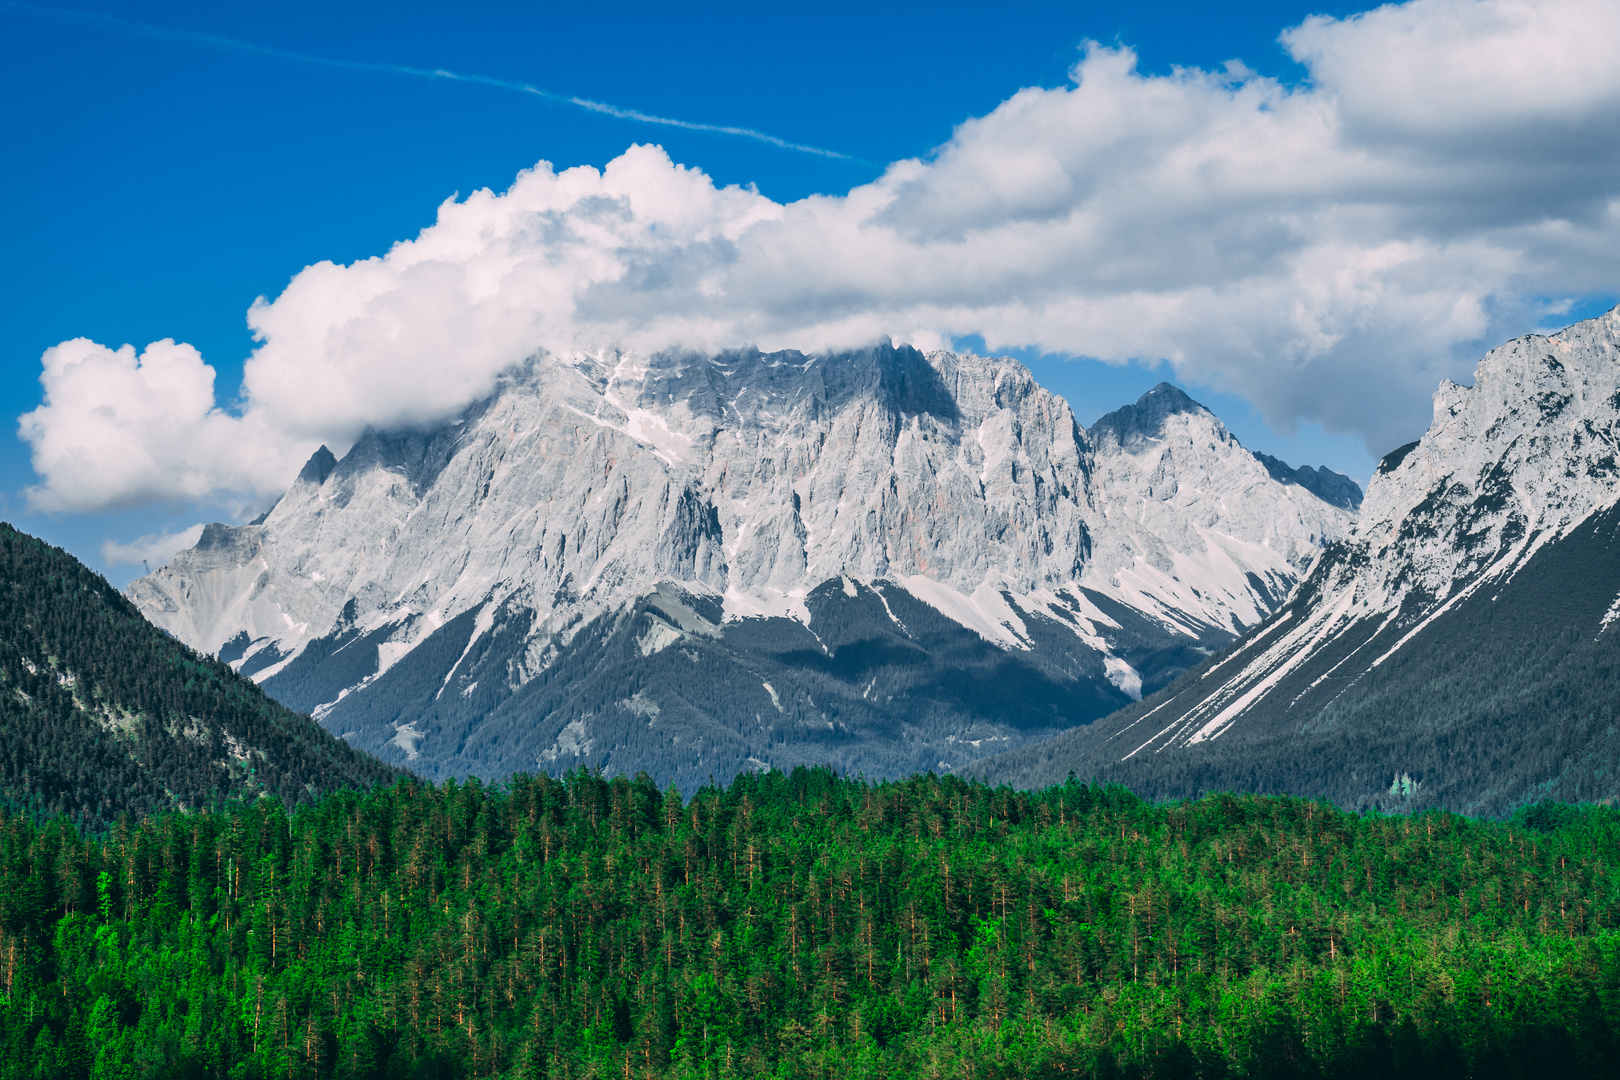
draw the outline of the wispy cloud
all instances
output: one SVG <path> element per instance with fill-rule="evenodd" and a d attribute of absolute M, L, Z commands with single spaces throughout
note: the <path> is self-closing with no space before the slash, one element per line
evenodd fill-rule
<path fill-rule="evenodd" d="M 154 564 L 163 565 L 177 552 L 195 546 L 204 530 L 204 525 L 200 523 L 175 533 L 165 532 L 145 535 L 130 543 L 121 543 L 108 539 L 101 544 L 101 553 L 104 564 L 110 566 L 143 564 L 149 568 Z"/>
<path fill-rule="evenodd" d="M 391 63 L 358 61 L 312 55 L 196 31 L 157 26 L 101 13 L 44 7 L 12 0 L 0 0 L 0 10 L 63 23 L 277 60 L 334 69 L 474 84 L 530 95 L 551 103 L 564 105 L 626 121 L 746 139 L 786 150 L 855 163 L 869 164 L 852 155 L 786 140 L 771 134 L 740 126 L 704 123 L 672 118 L 541 88 L 525 82 L 440 69 L 429 69 Z"/>

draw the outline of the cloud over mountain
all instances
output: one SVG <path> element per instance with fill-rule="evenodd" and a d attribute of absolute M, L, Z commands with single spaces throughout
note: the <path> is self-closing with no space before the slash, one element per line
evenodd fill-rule
<path fill-rule="evenodd" d="M 245 369 L 242 402 L 227 413 L 212 398 L 212 373 L 190 347 L 158 342 L 140 359 L 78 340 L 46 353 L 46 403 L 22 420 L 42 482 L 32 495 L 42 508 L 84 510 L 217 492 L 277 493 L 318 441 L 341 446 L 367 426 L 433 422 L 491 391 L 501 371 L 539 351 L 736 347 L 817 349 L 861 345 L 885 335 L 925 346 L 980 333 L 991 349 L 1026 347 L 1116 361 L 1169 358 L 1182 378 L 1216 384 L 1252 399 L 1274 424 L 1308 420 L 1361 434 L 1376 453 L 1422 430 L 1433 384 L 1466 371 L 1465 356 L 1481 338 L 1528 326 L 1564 297 L 1615 290 L 1620 271 L 1620 9 L 1606 0 L 1415 0 L 1342 20 L 1316 16 L 1281 37 L 1311 78 L 1292 88 L 1243 68 L 1141 75 L 1129 50 L 1088 44 L 1066 87 L 1026 89 L 960 128 L 931 157 L 896 162 L 868 186 L 784 205 L 671 162 L 660 148 L 637 145 L 602 169 L 535 166 L 501 195 L 485 190 L 441 206 L 436 223 L 376 259 L 307 267 L 274 301 L 259 300 L 247 316 L 261 343 Z M 97 371 L 128 388 L 104 399 L 75 389 Z"/>
<path fill-rule="evenodd" d="M 100 551 L 103 561 L 110 566 L 161 563 L 167 562 L 175 553 L 195 546 L 203 533 L 205 526 L 199 523 L 177 532 L 164 531 L 160 533 L 143 535 L 131 543 L 123 543 L 107 540 L 102 543 Z"/>

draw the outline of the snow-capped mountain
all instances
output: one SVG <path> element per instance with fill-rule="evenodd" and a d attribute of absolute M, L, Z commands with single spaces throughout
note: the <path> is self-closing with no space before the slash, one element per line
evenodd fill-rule
<path fill-rule="evenodd" d="M 748 767 L 822 761 L 875 774 L 947 767 L 1093 719 L 1158 687 L 1274 610 L 1324 543 L 1345 535 L 1354 517 L 1289 475 L 1279 480 L 1207 411 L 1167 384 L 1086 430 L 1015 361 L 887 347 L 824 358 L 791 353 L 540 358 L 455 422 L 427 432 L 369 432 L 339 461 L 322 448 L 268 515 L 250 526 L 210 525 L 197 545 L 128 590 L 149 618 L 187 643 L 227 659 L 275 695 L 363 747 L 427 773 L 491 775 L 584 763 L 695 782 Z"/>
<path fill-rule="evenodd" d="M 1161 795 L 1209 788 L 1258 787 L 1328 795 L 1344 803 L 1433 801 L 1467 809 L 1500 810 L 1537 793 L 1584 798 L 1620 796 L 1620 744 L 1612 717 L 1620 657 L 1620 398 L 1620 308 L 1552 335 L 1521 337 L 1490 352 L 1478 365 L 1471 388 L 1446 381 L 1435 394 L 1433 425 L 1420 440 L 1387 454 L 1370 483 L 1353 534 L 1327 551 L 1292 598 L 1264 627 L 1160 694 L 1086 731 L 986 764 L 991 775 L 1037 784 L 1075 770 L 1124 779 Z"/>

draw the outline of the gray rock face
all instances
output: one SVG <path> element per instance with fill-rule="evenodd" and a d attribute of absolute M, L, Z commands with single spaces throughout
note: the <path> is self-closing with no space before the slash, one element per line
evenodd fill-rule
<path fill-rule="evenodd" d="M 1081 579 L 1087 584 L 1166 624 L 1180 624 L 1193 633 L 1208 627 L 1236 634 L 1268 615 L 1293 587 L 1299 570 L 1309 564 L 1323 544 L 1345 535 L 1353 519 L 1348 509 L 1331 507 L 1307 488 L 1278 482 L 1258 457 L 1242 447 L 1213 414 L 1173 386 L 1161 383 L 1136 403 L 1102 417 L 1087 431 L 1092 478 L 1090 497 L 1096 512 L 1093 551 Z"/>
<path fill-rule="evenodd" d="M 1208 411 L 1167 386 L 1083 432 L 1067 406 L 1013 361 L 882 348 L 825 358 L 794 353 L 540 358 L 456 422 L 429 432 L 368 433 L 338 462 L 322 449 L 260 524 L 209 527 L 200 543 L 128 590 L 152 620 L 196 648 L 222 655 L 273 693 L 366 747 L 425 771 L 486 775 L 588 763 L 686 778 L 805 759 L 883 772 L 946 767 L 1101 715 L 1164 682 L 1274 609 L 1325 542 L 1345 535 L 1353 517 L 1297 484 L 1279 483 Z"/>
<path fill-rule="evenodd" d="M 1446 381 L 1434 396 L 1434 422 L 1424 437 L 1385 456 L 1368 488 L 1359 521 L 1348 538 L 1330 548 L 1271 622 L 1217 662 L 1095 729 L 985 767 L 998 778 L 1041 784 L 1074 770 L 1122 779 L 1159 794 L 1186 794 L 1202 788 L 1260 787 L 1376 803 L 1403 776 L 1429 799 L 1477 811 L 1501 810 L 1534 795 L 1593 799 L 1619 794 L 1620 744 L 1611 745 L 1613 692 L 1620 647 L 1612 628 L 1620 607 L 1620 308 L 1552 335 L 1521 337 L 1490 352 L 1478 365 L 1472 388 Z"/>

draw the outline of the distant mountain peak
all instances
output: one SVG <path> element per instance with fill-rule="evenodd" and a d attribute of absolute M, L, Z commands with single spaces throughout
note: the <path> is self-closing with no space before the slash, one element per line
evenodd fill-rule
<path fill-rule="evenodd" d="M 295 483 L 305 483 L 320 487 L 337 466 L 337 458 L 326 445 L 322 444 L 312 455 L 295 479 Z"/>
<path fill-rule="evenodd" d="M 1158 438 L 1170 417 L 1187 414 L 1201 414 L 1221 423 L 1209 409 L 1169 382 L 1160 382 L 1132 403 L 1101 416 L 1086 432 L 1092 438 L 1110 437 L 1123 447 L 1143 438 Z"/>
<path fill-rule="evenodd" d="M 1330 504 L 1348 510 L 1358 510 L 1364 495 L 1361 486 L 1347 476 L 1323 467 L 1303 466 L 1296 468 L 1273 456 L 1256 451 L 1255 456 L 1266 468 L 1272 477 L 1282 483 L 1299 485 Z"/>

